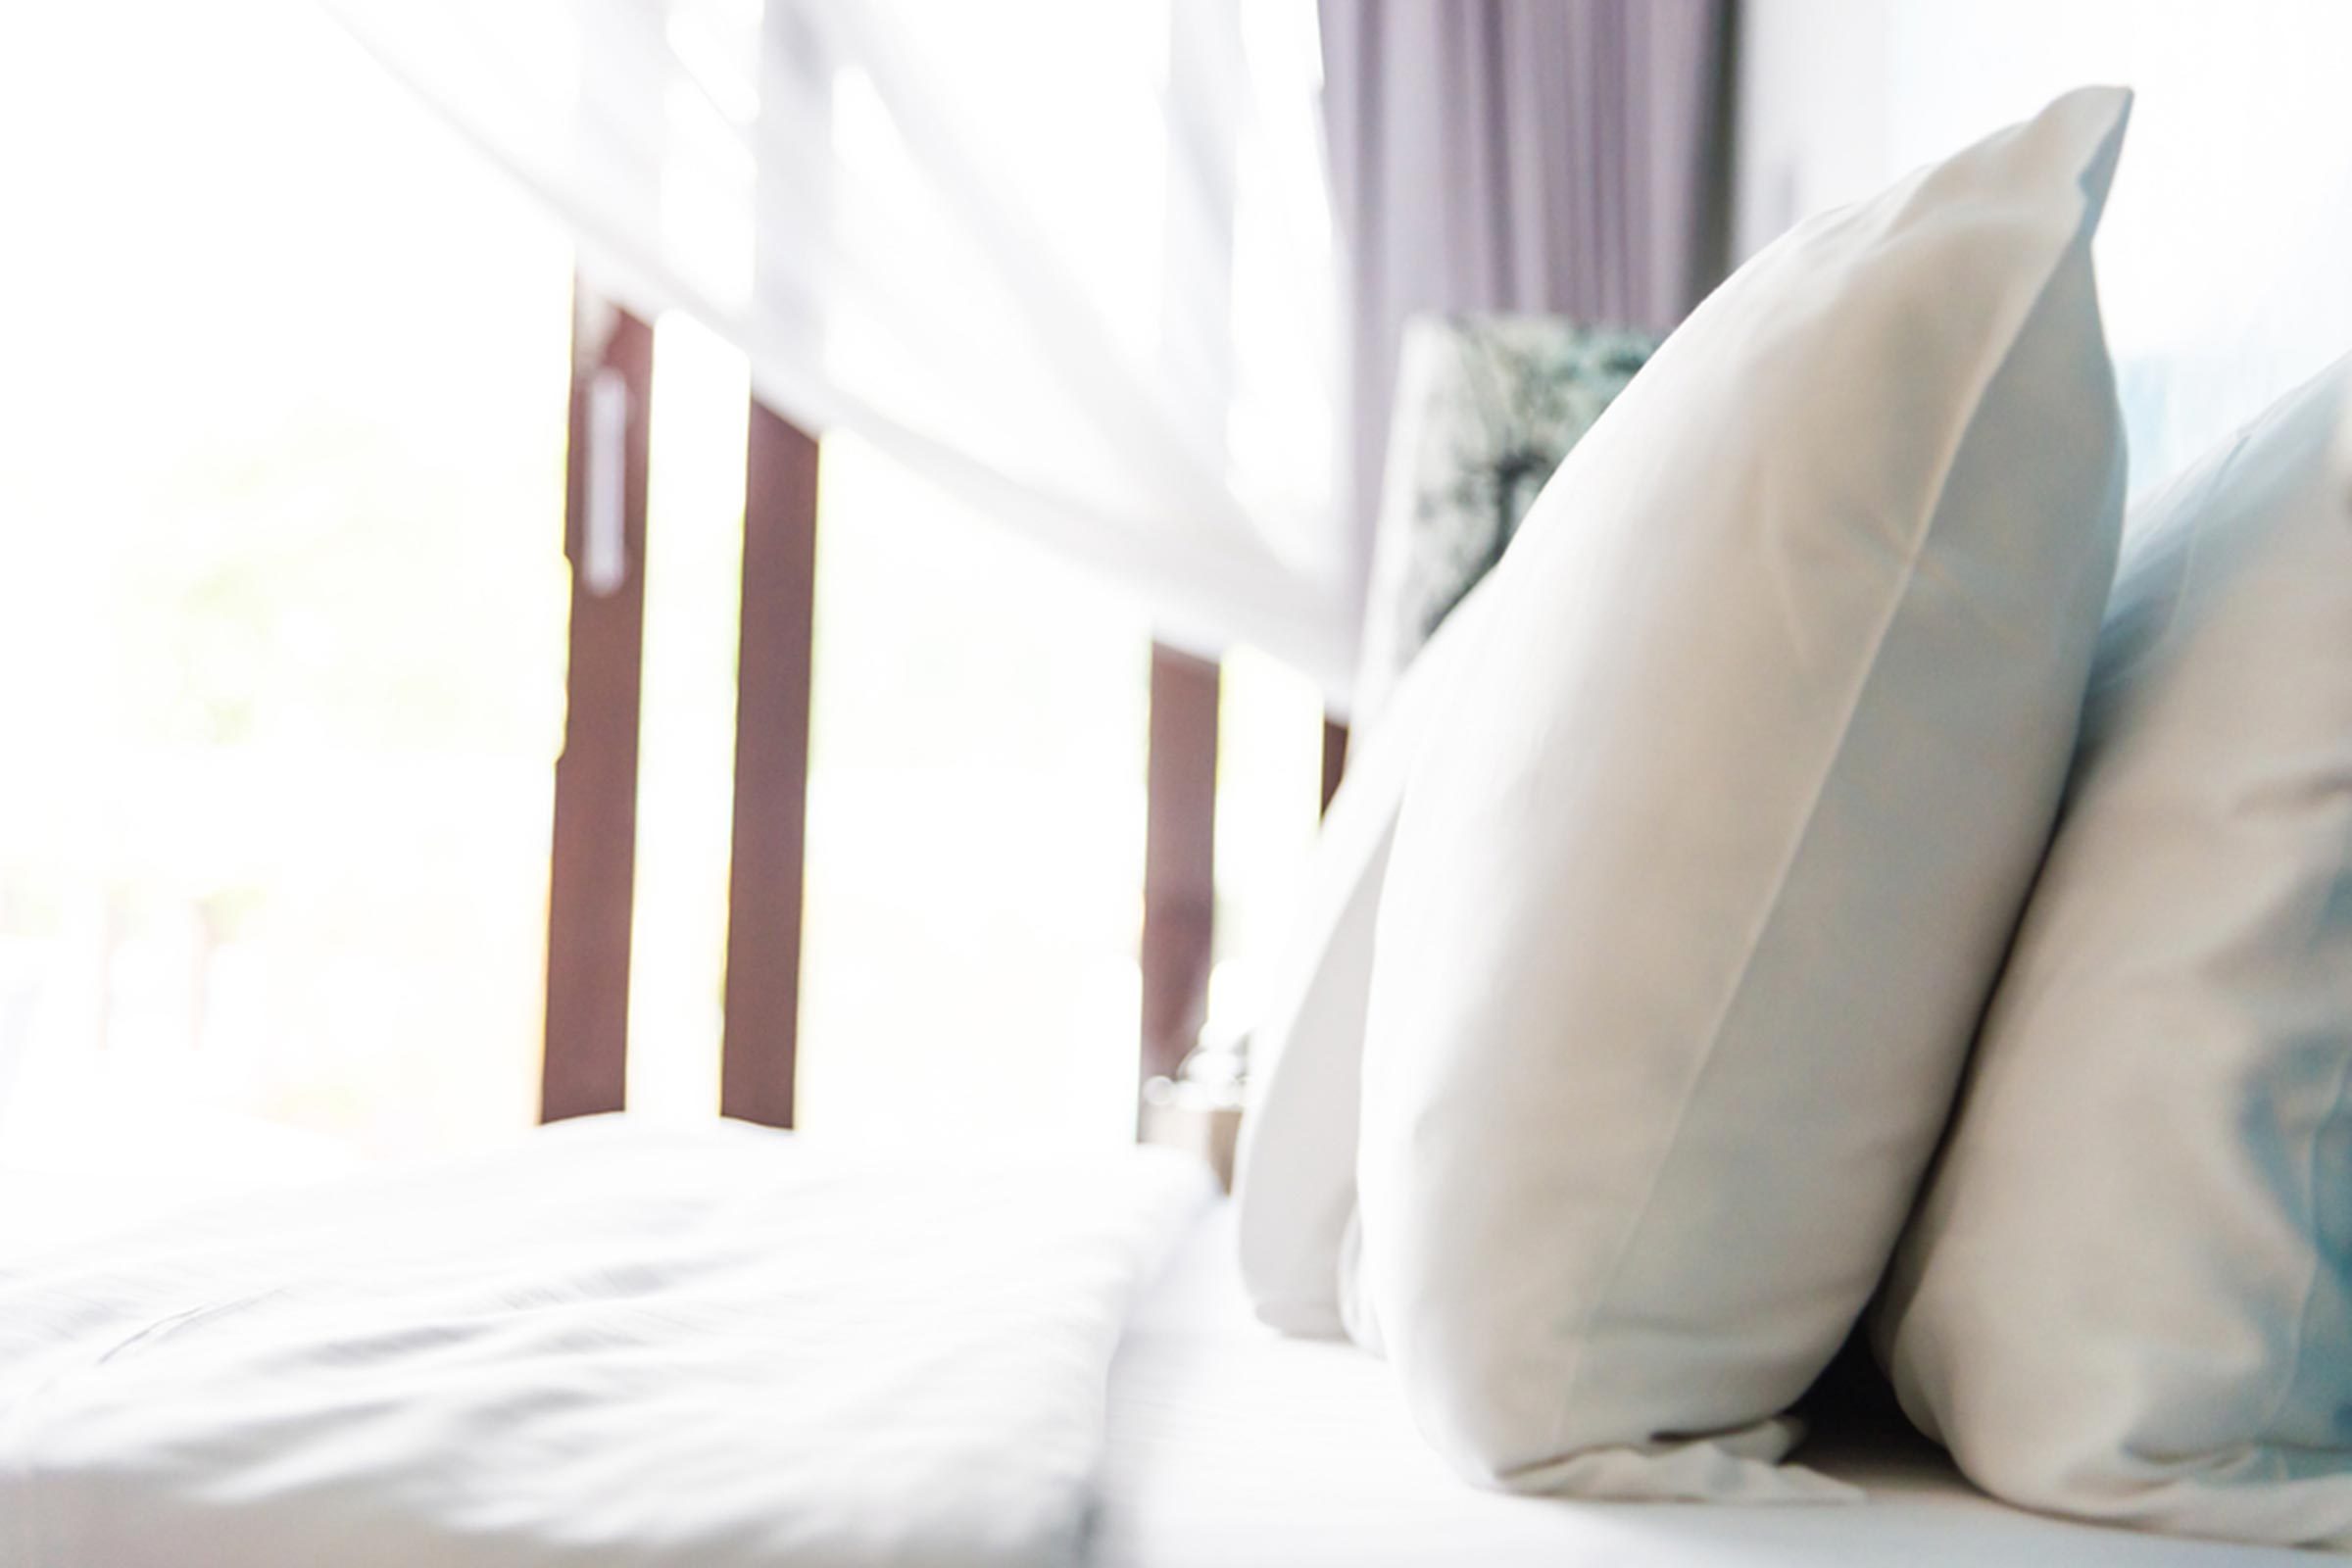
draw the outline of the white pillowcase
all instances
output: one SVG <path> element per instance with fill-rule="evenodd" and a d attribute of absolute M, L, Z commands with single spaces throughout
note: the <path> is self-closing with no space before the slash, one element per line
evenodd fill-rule
<path fill-rule="evenodd" d="M 1478 634 L 1484 589 L 1474 589 L 1445 621 L 1410 665 L 1373 726 L 1355 736 L 1354 755 L 1322 823 L 1291 939 L 1272 981 L 1268 1013 L 1252 1037 L 1249 1103 L 1243 1122 L 1235 1199 L 1241 1274 L 1259 1319 L 1293 1335 L 1337 1338 L 1344 1333 L 1338 1291 L 1338 1259 L 1354 1212 L 1360 1068 L 1377 907 L 1407 769 L 1440 712 Z"/>
<path fill-rule="evenodd" d="M 1360 1258 L 1351 1307 L 1396 1365 L 1424 1435 L 1472 1479 L 1524 1492 L 1763 1499 L 1842 1492 L 1777 1461 L 1794 1438 L 1782 1413 L 1831 1358 L 1877 1282 L 1946 1115 L 1962 1057 L 2045 840 L 2072 742 L 2120 524 L 2124 448 L 2088 253 L 2131 102 L 2121 89 L 2087 89 L 1859 205 L 1807 222 L 1748 264 L 1691 316 L 1566 460 L 1489 584 L 1482 643 L 1411 772 L 1380 907 L 1364 1066 Z"/>
<path fill-rule="evenodd" d="M 1988 1491 L 2033 1507 L 2257 1543 L 2352 1546 L 2352 512 L 2328 459 L 2352 375 L 2341 364 L 2173 484 L 2136 518 L 2098 655 L 2068 808 L 1981 1038 L 1952 1137 L 1901 1247 L 1873 1326 L 1906 1409 Z"/>

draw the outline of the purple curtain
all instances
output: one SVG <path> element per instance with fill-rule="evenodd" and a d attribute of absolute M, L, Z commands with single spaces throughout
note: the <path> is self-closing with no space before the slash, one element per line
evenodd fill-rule
<path fill-rule="evenodd" d="M 1508 311 L 1564 315 L 1587 324 L 1669 329 L 1721 273 L 1732 0 L 1320 0 L 1327 123 L 1340 228 L 1348 266 L 1352 405 L 1343 485 L 1367 564 L 1400 328 L 1407 316 L 1426 311 Z"/>

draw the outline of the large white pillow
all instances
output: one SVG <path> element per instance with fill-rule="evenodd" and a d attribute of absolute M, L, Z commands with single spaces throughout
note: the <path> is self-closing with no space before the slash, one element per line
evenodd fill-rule
<path fill-rule="evenodd" d="M 2175 482 L 2137 518 L 2101 642 L 2069 805 L 1980 1041 L 1952 1137 L 1903 1242 L 1873 1326 L 1906 1409 L 1989 1492 L 2032 1506 L 2208 1536 L 2352 1548 L 2352 509 L 2330 471 L 2330 445 L 2352 388 L 2352 366 L 2340 365 Z"/>
<path fill-rule="evenodd" d="M 2070 751 L 2119 529 L 2125 452 L 2088 253 L 2129 110 L 2128 92 L 2089 88 L 1859 205 L 1807 222 L 1755 259 L 1700 307 L 1568 457 L 1488 586 L 1484 636 L 1409 778 L 1381 902 L 1369 1009 L 1358 1179 L 1362 1244 L 1351 1313 L 1392 1357 L 1424 1434 L 1474 1480 L 1531 1492 L 1756 1498 L 1824 1494 L 1830 1484 L 1774 1466 L 1794 1437 L 1781 1414 L 1830 1359 L 1876 1285 L 1946 1115 L 1964 1053 L 2046 837 Z"/>
<path fill-rule="evenodd" d="M 1446 694 L 1478 635 L 1484 590 L 1474 589 L 1445 621 L 1409 666 L 1373 726 L 1359 729 L 1352 759 L 1325 816 L 1309 865 L 1298 914 L 1268 987 L 1269 1006 L 1251 1041 L 1249 1104 L 1242 1125 L 1235 1197 L 1241 1274 L 1259 1319 L 1292 1335 L 1337 1338 L 1343 1334 L 1337 1264 L 1354 1209 L 1360 1067 L 1378 904 L 1407 769 L 1447 700 Z"/>

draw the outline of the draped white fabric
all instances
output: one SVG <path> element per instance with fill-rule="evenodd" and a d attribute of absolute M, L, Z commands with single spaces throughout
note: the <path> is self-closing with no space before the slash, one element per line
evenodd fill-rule
<path fill-rule="evenodd" d="M 687 308 L 747 351 L 758 395 L 812 429 L 852 429 L 1052 549 L 1092 565 L 1142 597 L 1164 636 L 1202 648 L 1246 639 L 1342 690 L 1352 658 L 1351 537 L 1332 508 L 1338 367 L 1336 268 L 1315 97 L 1319 72 L 1312 1 L 994 0 L 986 6 L 897 0 L 320 0 L 379 60 L 567 220 L 591 279 L 635 309 Z"/>

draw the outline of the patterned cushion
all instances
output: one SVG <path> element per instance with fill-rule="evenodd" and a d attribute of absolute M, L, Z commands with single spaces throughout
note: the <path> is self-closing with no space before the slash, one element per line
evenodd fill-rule
<path fill-rule="evenodd" d="M 1550 316 L 1421 317 L 1408 324 L 1402 345 L 1355 713 L 1368 718 L 1437 626 L 1500 558 L 1546 479 L 1653 352 L 1659 339 L 1647 332 L 1591 327 Z"/>

